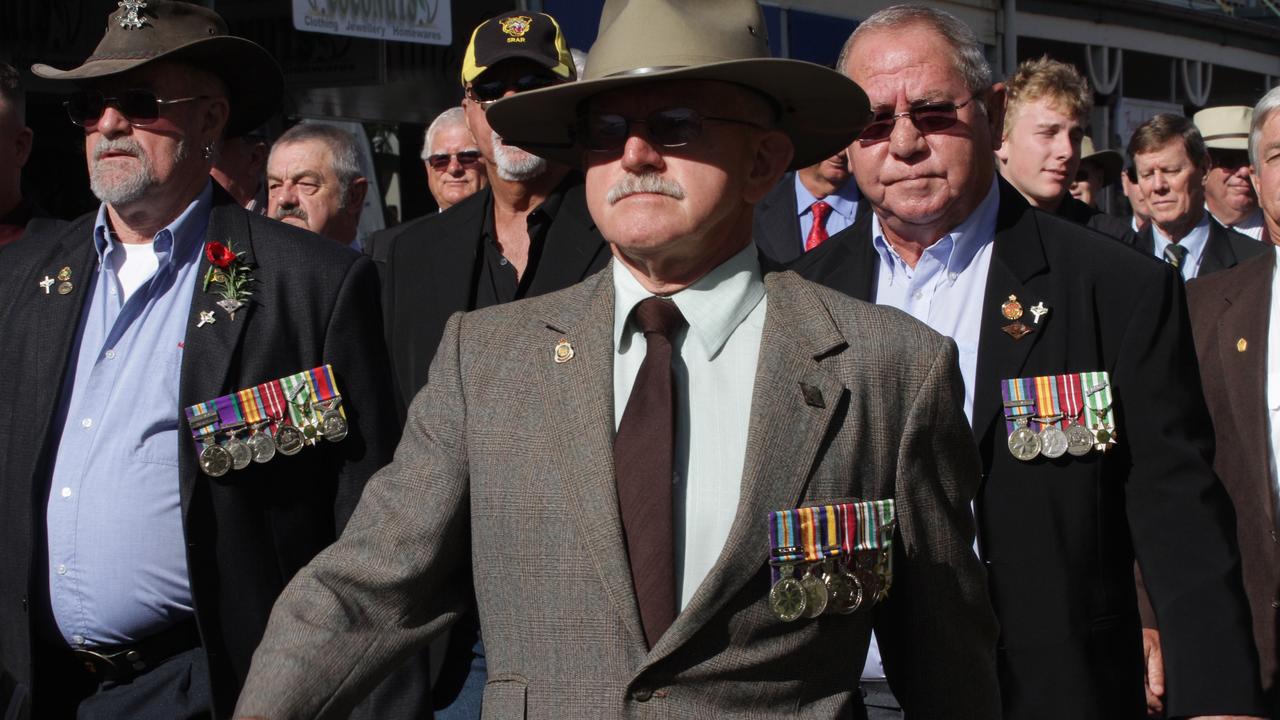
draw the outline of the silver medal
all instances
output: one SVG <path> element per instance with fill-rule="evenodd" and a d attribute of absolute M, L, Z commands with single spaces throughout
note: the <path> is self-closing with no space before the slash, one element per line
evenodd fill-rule
<path fill-rule="evenodd" d="M 1026 425 L 1020 425 L 1008 436 L 1008 446 L 1011 453 L 1015 458 L 1024 461 L 1030 461 L 1039 455 L 1041 448 L 1041 438 Z"/>
<path fill-rule="evenodd" d="M 225 475 L 232 467 L 232 457 L 227 450 L 211 441 L 206 441 L 199 458 L 199 463 L 202 471 L 211 477 L 219 477 Z"/>
<path fill-rule="evenodd" d="M 1092 449 L 1095 442 L 1095 436 L 1088 430 L 1080 425 L 1072 425 L 1067 428 L 1065 432 L 1068 443 L 1067 452 L 1073 456 L 1080 457 L 1088 454 Z"/>
<path fill-rule="evenodd" d="M 1070 443 L 1065 433 L 1054 425 L 1046 425 L 1042 430 L 1039 436 L 1041 447 L 1040 451 L 1043 456 L 1052 459 L 1059 458 L 1067 452 Z"/>

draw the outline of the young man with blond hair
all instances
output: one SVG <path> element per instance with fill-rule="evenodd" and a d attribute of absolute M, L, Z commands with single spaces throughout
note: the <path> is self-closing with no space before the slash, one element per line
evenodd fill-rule
<path fill-rule="evenodd" d="M 1074 66 L 1044 56 L 1038 59 L 1024 61 L 1006 84 L 1006 101 L 1001 143 L 995 151 L 1000 174 L 1023 195 L 1033 207 L 1055 214 L 1115 238 L 1132 242 L 1129 229 L 1123 221 L 1109 216 L 1068 195 L 1081 163 L 1081 146 L 1089 116 L 1093 106 L 1093 94 L 1085 79 Z"/>

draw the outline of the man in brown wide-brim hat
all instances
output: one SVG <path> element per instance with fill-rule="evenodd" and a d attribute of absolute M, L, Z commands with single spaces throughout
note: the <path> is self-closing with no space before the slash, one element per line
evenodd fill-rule
<path fill-rule="evenodd" d="M 842 718 L 863 716 L 857 680 L 873 624 L 908 718 L 998 718 L 993 615 L 975 554 L 969 504 L 978 485 L 978 457 L 965 421 L 955 346 L 902 314 L 858 303 L 783 271 L 766 277 L 752 241 L 752 209 L 789 166 L 807 166 L 846 147 L 869 116 L 865 95 L 854 83 L 819 65 L 769 58 L 763 15 L 754 0 L 608 0 L 583 81 L 510 95 L 487 110 L 495 131 L 526 148 L 585 168 L 587 205 L 614 255 L 607 268 L 567 290 L 451 318 L 393 464 L 373 477 L 342 538 L 300 573 L 280 598 L 236 712 L 263 718 L 338 717 L 402 654 L 426 642 L 455 619 L 473 584 L 487 651 L 484 715 L 503 718 Z"/>
<path fill-rule="evenodd" d="M 278 106 L 282 85 L 280 67 L 261 46 L 229 35 L 221 18 L 206 7 L 164 0 L 121 0 L 95 53 L 74 70 L 32 69 L 66 88 L 68 117 L 84 131 L 87 169 L 100 209 L 58 230 L 27 234 L 0 252 L 0 284 L 6 301 L 0 315 L 0 364 L 0 546 L 0 716 L 48 719 L 228 717 L 274 599 L 294 572 L 336 537 L 372 472 L 389 461 L 398 433 L 378 310 L 376 272 L 368 259 L 319 236 L 248 213 L 209 179 L 217 142 L 260 125 Z M 346 439 L 303 448 L 276 442 L 315 418 L 315 404 L 336 401 L 298 390 L 287 414 L 261 386 L 328 365 L 349 429 Z M 421 698 L 405 709 L 380 708 L 381 717 L 410 717 Z M 219 409 L 210 416 L 184 411 L 204 403 Z"/>

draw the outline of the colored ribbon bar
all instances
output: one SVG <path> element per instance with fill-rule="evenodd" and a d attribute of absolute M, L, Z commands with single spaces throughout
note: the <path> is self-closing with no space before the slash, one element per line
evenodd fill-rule
<path fill-rule="evenodd" d="M 291 424 L 297 427 L 314 426 L 320 422 L 325 410 L 322 405 L 341 397 L 330 364 L 264 383 L 188 407 L 184 410 L 194 439 L 199 449 L 203 437 L 216 434 L 228 426 L 238 425 L 248 426 L 269 420 L 269 431 L 275 432 L 281 424 Z M 345 410 L 339 405 L 330 411 L 338 412 L 345 420 Z"/>

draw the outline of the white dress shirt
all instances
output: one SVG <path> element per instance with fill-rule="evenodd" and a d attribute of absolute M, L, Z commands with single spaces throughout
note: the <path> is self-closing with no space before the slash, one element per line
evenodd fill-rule
<path fill-rule="evenodd" d="M 1234 225 L 1223 222 L 1214 215 L 1214 220 L 1225 227 L 1229 228 L 1248 236 L 1257 241 L 1261 241 L 1265 226 L 1265 222 L 1263 214 L 1260 208 L 1256 208 L 1254 212 L 1247 216 L 1240 222 Z M 1205 211 L 1209 213 L 1207 205 Z"/>
<path fill-rule="evenodd" d="M 727 539 L 738 506 L 759 350 L 767 305 L 757 251 L 751 244 L 689 287 L 670 296 L 689 324 L 673 338 L 673 364 L 676 401 L 673 495 L 676 595 L 683 610 L 717 559 Z M 611 264 L 615 295 L 614 342 L 614 393 L 615 429 L 621 420 L 647 348 L 646 340 L 630 317 L 637 303 L 652 296 L 624 265 L 615 260 Z"/>

